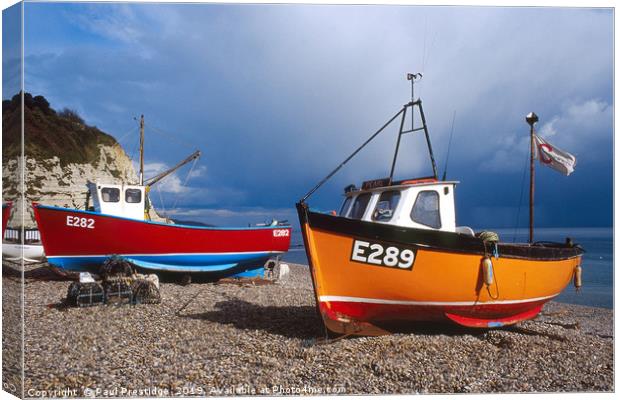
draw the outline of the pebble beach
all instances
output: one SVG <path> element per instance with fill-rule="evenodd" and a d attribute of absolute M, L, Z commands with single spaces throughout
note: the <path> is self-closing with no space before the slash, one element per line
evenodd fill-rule
<path fill-rule="evenodd" d="M 284 280 L 273 282 L 259 281 L 179 284 L 172 282 L 161 282 L 161 304 L 127 305 L 106 305 L 84 308 L 62 307 L 70 281 L 44 279 L 44 272 L 28 271 L 25 286 L 25 334 L 25 397 L 122 397 L 259 395 L 508 393 L 555 392 L 614 392 L 613 333 L 613 310 L 550 302 L 536 319 L 498 330 L 472 330 L 441 324 L 419 324 L 391 335 L 376 337 L 327 338 L 315 309 L 311 280 L 307 266 L 290 265 L 290 273 Z M 22 316 L 12 308 L 19 304 L 20 280 L 3 265 L 3 321 L 5 329 L 3 370 L 6 381 L 18 383 L 12 375 L 19 371 L 19 351 L 6 347 L 19 342 L 18 333 Z"/>

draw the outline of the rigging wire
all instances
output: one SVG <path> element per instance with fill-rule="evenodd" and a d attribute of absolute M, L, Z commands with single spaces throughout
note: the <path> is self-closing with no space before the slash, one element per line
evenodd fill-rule
<path fill-rule="evenodd" d="M 159 134 L 159 135 L 172 140 L 180 144 L 189 148 L 195 148 L 195 144 L 192 143 L 186 140 L 182 139 L 179 138 L 178 135 L 172 135 L 153 125 L 149 124 L 149 128 L 155 133 Z"/>
<path fill-rule="evenodd" d="M 422 71 L 424 74 L 425 70 L 426 48 L 427 30 L 428 24 L 428 20 L 429 19 L 425 18 L 425 24 L 423 48 L 422 59 Z"/>
<path fill-rule="evenodd" d="M 137 128 L 135 125 L 134 127 L 130 128 L 126 133 L 122 135 L 120 139 L 117 139 L 117 142 L 120 144 L 130 133 L 134 132 Z"/>
<path fill-rule="evenodd" d="M 167 217 L 167 214 L 161 191 L 160 186 L 157 186 L 156 189 L 157 189 L 160 200 L 160 205 L 162 209 L 162 214 L 163 212 L 164 217 Z"/>
<path fill-rule="evenodd" d="M 197 163 L 198 158 L 197 158 L 193 160 L 192 165 L 186 176 L 185 181 L 184 180 L 182 187 L 186 186 L 187 182 L 188 181 L 190 177 L 192 172 L 193 172 L 194 168 Z M 177 193 L 177 195 L 174 202 L 171 210 L 175 211 L 178 200 L 180 193 Z"/>
<path fill-rule="evenodd" d="M 513 237 L 513 244 L 516 240 L 518 227 L 519 226 L 520 212 L 522 204 L 523 195 L 524 189 L 524 185 L 526 174 L 527 168 L 529 161 L 529 152 L 526 152 L 526 162 L 523 169 L 521 184 L 521 194 L 520 192 L 518 207 L 516 219 L 514 232 Z"/>
<path fill-rule="evenodd" d="M 429 47 L 428 56 L 427 56 L 425 61 L 428 62 L 429 62 L 431 53 L 432 48 L 433 49 L 435 41 L 437 37 L 437 31 L 435 31 L 433 35 L 433 39 Z M 421 72 L 425 72 L 424 68 L 425 66 L 424 64 L 423 67 L 423 71 Z"/>

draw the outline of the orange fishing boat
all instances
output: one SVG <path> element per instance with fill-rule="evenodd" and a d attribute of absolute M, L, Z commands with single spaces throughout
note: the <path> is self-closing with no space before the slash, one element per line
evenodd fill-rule
<path fill-rule="evenodd" d="M 564 242 L 500 243 L 496 234 L 485 232 L 476 235 L 471 228 L 456 226 L 454 193 L 457 182 L 438 179 L 432 148 L 420 99 L 406 104 L 395 116 L 299 202 L 297 207 L 313 282 L 317 308 L 327 329 L 336 334 L 374 335 L 387 333 L 386 327 L 402 321 L 449 321 L 468 327 L 488 328 L 505 326 L 536 317 L 545 303 L 561 293 L 573 278 L 579 286 L 583 249 L 568 239 Z M 350 186 L 345 189 L 345 199 L 340 212 L 324 213 L 312 210 L 307 203 L 307 198 L 400 115 L 401 123 L 390 178 L 364 182 L 361 188 Z M 401 181 L 392 180 L 401 134 L 424 131 L 434 174 L 430 177 Z M 407 110 L 419 110 L 423 127 L 403 130 Z"/>

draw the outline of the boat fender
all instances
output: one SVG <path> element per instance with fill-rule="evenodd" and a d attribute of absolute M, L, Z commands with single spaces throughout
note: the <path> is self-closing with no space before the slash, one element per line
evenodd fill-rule
<path fill-rule="evenodd" d="M 481 264 L 482 264 L 483 274 L 484 283 L 488 286 L 492 285 L 494 280 L 493 267 L 491 259 L 488 257 L 484 257 Z"/>
<path fill-rule="evenodd" d="M 582 284 L 582 267 L 579 265 L 577 265 L 574 270 L 574 285 L 577 290 L 579 290 L 581 288 Z"/>

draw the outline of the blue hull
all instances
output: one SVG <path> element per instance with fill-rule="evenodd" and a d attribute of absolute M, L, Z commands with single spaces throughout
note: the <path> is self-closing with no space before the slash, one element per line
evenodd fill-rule
<path fill-rule="evenodd" d="M 185 273 L 198 273 L 208 275 L 238 277 L 264 277 L 264 264 L 275 254 L 266 252 L 262 253 L 214 254 L 199 254 L 151 255 L 117 255 L 144 270 Z M 50 257 L 46 258 L 50 264 L 66 270 L 84 272 L 82 271 L 97 273 L 102 264 L 111 256 L 104 256 L 94 255 L 92 256 Z"/>

